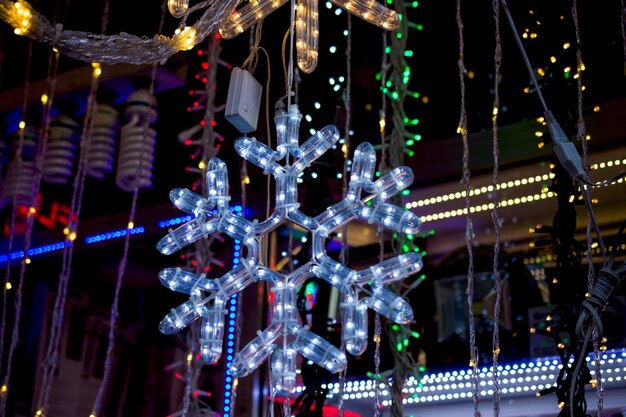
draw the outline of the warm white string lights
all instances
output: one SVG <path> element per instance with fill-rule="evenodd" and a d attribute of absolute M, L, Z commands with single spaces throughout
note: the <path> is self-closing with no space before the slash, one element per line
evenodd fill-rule
<path fill-rule="evenodd" d="M 149 64 L 163 62 L 177 52 L 191 49 L 203 40 L 211 33 L 215 33 L 226 16 L 230 15 L 240 0 L 227 0 L 203 1 L 189 8 L 187 0 L 173 0 L 168 2 L 168 7 L 174 16 L 182 18 L 180 25 L 172 37 L 157 35 L 151 38 L 132 35 L 124 32 L 116 35 L 105 35 L 64 29 L 62 25 L 53 25 L 27 2 L 23 0 L 14 1 L 8 0 L 0 0 L 0 18 L 13 27 L 16 35 L 28 36 L 33 39 L 50 44 L 63 54 L 73 58 L 87 62 L 96 62 L 108 65 L 120 63 L 141 64 Z M 192 26 L 186 26 L 186 19 L 193 11 L 206 9 Z"/>
<path fill-rule="evenodd" d="M 298 0 L 296 8 L 296 18 L 295 23 L 297 60 L 300 70 L 306 73 L 310 73 L 316 68 L 318 59 L 319 33 L 319 0 Z M 287 0 L 251 0 L 248 4 L 227 17 L 220 29 L 220 34 L 227 40 L 240 34 L 287 2 Z M 331 0 L 335 5 L 360 18 L 385 30 L 395 30 L 399 28 L 400 21 L 397 13 L 374 0 Z"/>

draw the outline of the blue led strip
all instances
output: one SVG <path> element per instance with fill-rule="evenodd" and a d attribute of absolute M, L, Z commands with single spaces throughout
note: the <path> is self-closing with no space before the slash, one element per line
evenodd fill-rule
<path fill-rule="evenodd" d="M 108 232 L 89 236 L 84 239 L 86 244 L 91 244 L 121 237 L 126 236 L 127 229 L 122 229 L 116 231 Z M 133 235 L 137 234 L 141 234 L 145 232 L 145 228 L 140 226 L 130 229 L 130 234 Z"/>
<path fill-rule="evenodd" d="M 126 229 L 122 229 L 88 236 L 83 240 L 87 244 L 93 244 L 126 236 Z M 66 242 L 62 241 L 52 243 L 29 249 L 28 254 L 29 258 L 35 257 L 42 254 L 58 251 L 64 248 Z M 193 219 L 194 215 L 185 215 L 187 216 L 178 217 L 160 221 L 158 223 L 158 228 L 165 228 L 178 225 L 183 224 Z M 0 255 L 0 264 L 5 263 L 9 260 L 24 259 L 24 251 L 20 250 L 9 253 L 9 255 L 5 254 Z M 145 233 L 145 227 L 138 226 L 131 229 L 131 235 L 141 234 Z M 242 214 L 242 206 L 232 206 L 231 210 L 240 215 Z M 236 259 L 234 263 L 235 267 L 239 262 L 238 255 L 235 255 Z"/>
<path fill-rule="evenodd" d="M 65 242 L 57 242 L 50 244 L 32 248 L 27 251 L 29 257 L 60 250 L 65 247 Z M 0 263 L 7 262 L 9 256 L 11 260 L 20 259 L 24 257 L 24 251 L 16 251 L 8 255 L 0 255 Z"/>
<path fill-rule="evenodd" d="M 230 367 L 233 360 L 234 354 L 236 331 L 237 307 L 238 295 L 236 292 L 230 299 L 228 312 L 226 357 L 226 370 L 224 398 L 223 417 L 231 417 L 231 400 L 233 384 L 233 378 L 230 372 Z M 241 246 L 241 241 L 236 238 L 234 242 L 233 261 L 233 268 L 236 268 L 240 264 Z M 236 206 L 231 209 L 240 216 L 242 215 L 242 206 Z"/>
<path fill-rule="evenodd" d="M 186 223 L 190 221 L 196 217 L 192 215 L 185 215 L 187 216 L 183 216 L 170 219 L 161 221 L 158 224 L 159 228 L 165 228 L 182 224 Z"/>

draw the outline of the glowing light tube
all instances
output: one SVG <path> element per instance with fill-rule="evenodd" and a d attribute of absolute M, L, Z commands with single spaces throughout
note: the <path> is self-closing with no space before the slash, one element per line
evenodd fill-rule
<path fill-rule="evenodd" d="M 347 291 L 342 295 L 341 313 L 342 315 L 342 337 L 347 351 L 351 354 L 357 356 L 363 354 L 367 347 L 368 325 L 367 306 L 359 303 L 356 296 L 353 292 Z"/>
<path fill-rule="evenodd" d="M 271 378 L 273 387 L 278 394 L 287 395 L 293 391 L 296 381 L 297 354 L 296 350 L 290 348 L 284 349 L 276 349 L 271 358 Z"/>
<path fill-rule="evenodd" d="M 319 29 L 318 14 L 318 0 L 299 0 L 297 8 L 296 27 L 296 39 L 297 61 L 299 68 L 306 73 L 311 73 L 316 68 L 318 60 Z"/>
<path fill-rule="evenodd" d="M 249 4 L 227 17 L 219 31 L 222 37 L 226 39 L 231 39 L 238 35 L 269 14 L 273 11 L 287 2 L 287 0 L 251 0 Z"/>
<path fill-rule="evenodd" d="M 362 299 L 361 302 L 363 303 L 375 311 L 395 322 L 405 324 L 411 322 L 413 319 L 413 313 L 409 304 L 390 290 L 384 289 L 380 289 L 374 292 L 373 296 Z"/>
<path fill-rule="evenodd" d="M 331 0 L 332 3 L 345 10 L 359 17 L 368 22 L 376 25 L 386 30 L 397 30 L 399 27 L 399 19 L 396 12 L 383 6 L 383 5 L 374 0 Z"/>
<path fill-rule="evenodd" d="M 293 342 L 292 347 L 305 357 L 332 373 L 338 372 L 346 368 L 347 364 L 347 359 L 345 354 L 321 337 L 303 327 L 298 326 L 297 323 L 291 323 L 292 328 L 290 332 L 296 336 L 296 340 Z"/>
<path fill-rule="evenodd" d="M 202 359 L 206 362 L 211 364 L 218 361 L 222 354 L 222 348 L 224 336 L 224 317 L 226 313 L 223 300 L 217 299 L 212 308 L 207 309 L 204 315 L 201 329 L 200 344 L 200 350 Z"/>

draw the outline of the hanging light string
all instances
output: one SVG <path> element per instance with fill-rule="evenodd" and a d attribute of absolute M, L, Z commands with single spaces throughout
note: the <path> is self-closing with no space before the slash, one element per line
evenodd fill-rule
<path fill-rule="evenodd" d="M 14 324 L 11 336 L 11 341 L 7 359 L 5 378 L 3 382 L 3 389 L 9 386 L 12 372 L 13 356 L 19 341 L 19 332 L 23 294 L 23 286 L 26 270 L 29 263 L 28 253 L 31 244 L 35 215 L 37 211 L 37 199 L 41 183 L 43 162 L 49 131 L 50 119 L 55 92 L 60 54 L 54 47 L 50 52 L 48 63 L 47 88 L 46 92 L 42 97 L 42 116 L 37 146 L 35 154 L 35 169 L 31 192 L 31 205 L 28 210 L 27 214 L 23 245 L 24 258 L 21 264 L 14 306 Z M 0 400 L 0 416 L 5 416 L 8 396 L 6 391 Z M 24 137 L 24 128 L 20 128 L 20 142 L 18 148 L 18 154 L 21 159 Z M 29 44 L 29 56 L 27 80 L 29 76 L 32 54 L 32 40 Z M 5 318 L 3 314 L 2 330 L 0 332 L 0 338 L 4 339 L 5 327 Z M 27 103 L 27 92 L 25 88 L 23 113 L 25 116 Z M 18 191 L 15 193 L 13 207 L 15 211 Z M 21 178 L 22 163 L 18 169 L 18 178 Z M 55 21 L 59 10 L 58 2 L 55 12 Z M 14 227 L 15 218 L 12 218 L 12 230 Z M 10 260 L 7 266 L 7 274 L 9 271 Z M 14 229 L 9 234 L 14 235 Z M 62 19 L 66 19 L 66 13 Z M 9 289 L 5 284 L 5 290 Z M 24 123 L 26 119 L 24 115 Z"/>
<path fill-rule="evenodd" d="M 4 338 L 6 319 L 7 292 L 9 287 L 11 267 L 10 256 L 13 250 L 14 239 L 15 235 L 15 225 L 17 210 L 16 211 L 18 193 L 15 193 L 12 200 L 12 206 L 7 253 L 7 264 L 5 273 L 5 277 L 3 289 L 3 304 L 2 323 L 0 333 L 0 361 L 4 358 L 3 354 L 4 344 Z M 27 59 L 23 89 L 23 96 L 21 116 L 21 123 L 25 123 L 27 113 L 28 97 L 30 89 L 30 76 L 32 61 L 32 40 L 28 42 L 27 53 Z M 22 157 L 23 144 L 24 140 L 24 129 L 20 125 L 18 132 L 18 145 L 15 152 L 14 160 L 21 161 Z"/>
<path fill-rule="evenodd" d="M 94 107 L 95 98 L 97 93 L 99 76 L 93 75 L 90 90 L 87 100 L 87 104 L 81 137 L 81 147 L 78 168 L 73 184 L 73 189 L 67 233 L 64 243 L 64 247 L 61 270 L 57 287 L 57 294 L 52 314 L 53 314 L 49 334 L 49 340 L 44 361 L 42 367 L 42 382 L 37 399 L 37 413 L 45 415 L 49 405 L 49 397 L 55 371 L 58 365 L 58 355 L 64 320 L 64 312 L 67 294 L 67 289 L 71 272 L 74 247 L 73 241 L 76 239 L 82 203 L 86 173 L 86 159 Z"/>
<path fill-rule="evenodd" d="M 406 118 L 405 101 L 409 92 L 407 73 L 408 65 L 405 58 L 408 44 L 410 23 L 407 18 L 407 7 L 405 2 L 395 1 L 394 10 L 401 18 L 399 28 L 395 35 L 391 37 L 391 48 L 385 47 L 385 52 L 389 51 L 390 61 L 383 70 L 390 73 L 389 78 L 393 83 L 394 94 L 390 102 L 393 114 L 393 129 L 385 139 L 384 147 L 388 157 L 378 170 L 383 174 L 402 165 L 407 148 L 405 139 L 409 133 L 406 129 Z M 390 417 L 402 417 L 404 413 L 403 392 L 407 377 L 411 374 L 417 377 L 417 364 L 406 348 L 398 349 L 398 344 L 402 345 L 412 332 L 409 324 L 401 324 L 393 326 L 388 321 L 385 328 L 393 359 L 393 366 L 388 387 L 391 399 Z M 392 239 L 392 250 L 395 255 L 400 255 L 406 238 L 405 234 L 399 233 L 397 238 Z M 399 281 L 390 285 L 393 291 L 404 298 L 409 291 L 403 281 Z M 383 80 L 383 97 L 388 96 L 387 81 Z M 401 195 L 392 196 L 396 205 L 401 205 Z M 384 133 L 385 125 L 383 121 L 380 131 Z"/>
<path fill-rule="evenodd" d="M 131 231 L 134 227 L 138 197 L 139 197 L 139 185 L 137 184 L 134 189 L 133 194 L 129 217 L 126 227 L 126 231 L 124 243 L 123 254 L 119 264 L 113 300 L 110 310 L 108 341 L 104 364 L 103 376 L 92 408 L 92 413 L 90 417 L 102 416 L 102 404 L 105 390 L 109 383 L 111 372 L 113 347 L 115 346 L 115 336 L 119 314 L 119 297 L 127 265 L 130 243 Z M 152 65 L 149 92 L 150 97 L 154 95 L 157 64 Z M 163 28 L 165 13 L 167 9 L 165 0 L 162 5 L 162 12 L 158 32 L 161 33 Z M 144 134 L 148 134 L 150 118 L 146 117 L 143 128 Z M 137 172 L 141 172 L 143 159 L 140 154 L 137 168 Z M 108 0 L 105 4 L 105 10 L 108 9 Z M 86 139 L 88 142 L 91 135 L 89 134 Z M 141 152 L 146 152 L 143 146 Z M 94 110 L 92 101 L 92 106 L 91 113 Z M 88 134 L 92 130 L 90 125 Z M 95 99 L 95 94 L 91 99 Z"/>
<path fill-rule="evenodd" d="M 42 173 L 43 159 L 47 142 L 52 108 L 52 104 L 55 93 L 58 69 L 59 57 L 59 53 L 55 51 L 51 51 L 49 59 L 47 83 L 48 87 L 46 96 L 48 97 L 42 108 L 42 116 L 39 134 L 39 139 L 35 158 L 36 162 L 36 168 L 31 191 L 31 200 L 33 204 L 29 209 L 27 214 L 25 231 L 24 236 L 23 251 L 25 255 L 20 267 L 18 286 L 15 297 L 14 325 L 12 331 L 11 342 L 7 360 L 6 384 L 9 384 L 12 370 L 13 358 L 14 353 L 19 341 L 19 328 L 20 324 L 23 295 L 23 290 L 24 280 L 27 268 L 30 262 L 28 255 L 31 246 L 35 217 L 38 208 L 36 205 L 42 178 Z M 3 405 L 0 411 L 0 415 L 6 412 L 5 405 Z"/>
<path fill-rule="evenodd" d="M 352 18 L 349 12 L 347 18 L 348 35 L 346 39 L 346 83 L 343 95 L 344 106 L 346 115 L 344 126 L 344 162 L 342 174 L 342 199 L 345 199 L 348 189 L 348 179 L 349 175 L 348 168 L 351 140 L 351 69 L 352 47 Z M 339 259 L 340 263 L 347 265 L 349 256 L 348 247 L 348 228 L 346 223 L 342 228 L 341 249 Z M 339 373 L 339 401 L 338 405 L 339 417 L 343 417 L 344 413 L 344 396 L 347 367 Z M 345 354 L 346 352 L 345 341 L 341 337 L 340 350 Z"/>
<path fill-rule="evenodd" d="M 0 18 L 8 23 L 21 35 L 26 35 L 35 40 L 47 43 L 57 48 L 65 55 L 86 62 L 97 62 L 108 65 L 121 63 L 140 64 L 152 64 L 164 61 L 179 51 L 190 49 L 202 41 L 210 34 L 216 33 L 225 18 L 231 14 L 240 0 L 203 1 L 188 9 L 178 17 L 182 17 L 178 30 L 171 38 L 163 35 L 153 37 L 139 36 L 123 33 L 113 35 L 95 34 L 81 31 L 65 30 L 60 26 L 52 24 L 24 0 L 19 0 L 20 8 L 28 10 L 29 14 L 25 25 L 23 20 L 16 12 L 15 2 L 8 0 L 0 0 Z M 186 20 L 190 14 L 201 9 L 206 9 L 192 26 L 186 26 Z M 105 12 L 103 18 L 108 17 Z"/>
<path fill-rule="evenodd" d="M 493 274 L 496 297 L 494 309 L 494 323 L 492 344 L 493 364 L 492 370 L 493 376 L 493 413 L 494 417 L 498 417 L 500 413 L 500 394 L 498 362 L 500 350 L 500 344 L 499 323 L 502 298 L 502 281 L 499 269 L 500 242 L 501 220 L 497 210 L 499 203 L 497 192 L 498 187 L 499 153 L 498 120 L 500 105 L 499 87 L 500 83 L 500 72 L 502 57 L 502 52 L 500 32 L 500 11 L 499 0 L 493 0 L 493 14 L 495 26 L 494 79 L 494 98 L 492 114 L 492 126 L 493 174 L 492 180 L 493 188 L 493 203 L 492 216 L 495 238 L 493 260 Z"/>
<path fill-rule="evenodd" d="M 290 43 L 289 50 L 288 74 L 287 77 L 287 109 L 291 104 L 291 100 L 293 85 L 294 63 L 293 55 L 294 45 L 295 16 L 296 8 L 296 0 L 290 0 L 291 11 L 290 12 L 289 43 Z"/>
<path fill-rule="evenodd" d="M 290 44 L 289 63 L 288 86 L 288 94 L 287 101 L 289 110 L 293 93 L 294 73 L 296 70 L 294 64 L 294 39 L 295 23 L 297 2 L 294 0 L 289 4 L 291 5 L 290 26 Z M 283 417 L 291 417 L 291 406 L 289 393 L 286 393 L 283 405 Z M 292 250 L 293 244 L 293 224 L 290 224 L 290 240 L 288 249 L 289 251 L 290 265 L 293 270 Z M 286 328 L 283 328 L 282 349 L 286 352 L 288 348 L 287 335 Z M 287 167 L 290 162 L 289 154 L 287 154 L 285 159 Z M 268 194 L 268 202 L 269 200 L 269 192 Z"/>
<path fill-rule="evenodd" d="M 11 216 L 9 234 L 6 271 L 3 288 L 2 319 L 0 327 L 0 374 L 3 379 L 2 386 L 8 388 L 10 380 L 11 353 L 8 354 L 6 368 L 2 368 L 4 356 L 4 343 L 7 320 L 7 293 L 11 287 L 10 283 L 11 261 L 10 255 L 13 251 L 13 247 L 15 234 L 15 226 L 17 211 L 17 200 L 18 192 L 16 191 L 13 197 L 12 202 Z M 30 75 L 32 63 L 32 39 L 28 43 L 25 76 L 21 117 L 21 123 L 25 124 L 30 86 Z M 15 161 L 21 161 L 21 157 L 24 139 L 24 129 L 21 125 L 18 132 L 18 144 L 14 158 Z M 0 416 L 4 416 L 8 394 L 6 391 L 0 398 Z M 21 285 L 18 285 L 15 297 L 16 302 L 15 307 L 16 312 L 19 306 L 17 301 L 21 299 Z M 21 177 L 21 171 L 22 167 L 20 163 L 18 167 L 18 177 Z"/>
<path fill-rule="evenodd" d="M 589 170 L 588 148 L 586 136 L 586 126 L 583 115 L 583 84 L 582 77 L 584 68 L 584 63 L 582 59 L 582 43 L 578 15 L 578 4 L 577 0 L 573 0 L 571 9 L 575 32 L 577 50 L 576 48 L 577 76 L 577 139 L 581 142 L 582 160 L 585 173 Z M 604 402 L 604 391 L 601 366 L 601 352 L 599 348 L 599 341 L 598 328 L 594 323 L 592 331 L 593 333 L 594 367 L 596 384 L 597 408 L 599 417 L 602 413 Z M 588 266 L 588 291 L 591 292 L 596 282 L 596 278 L 593 258 L 592 237 L 592 232 L 593 228 L 591 222 L 588 222 L 586 229 L 587 256 Z M 591 189 L 589 189 L 587 198 L 590 198 Z"/>
<path fill-rule="evenodd" d="M 206 110 L 203 119 L 205 123 L 202 137 L 203 145 L 203 155 L 204 167 L 208 166 L 208 161 L 218 154 L 218 150 L 215 146 L 215 140 L 216 134 L 214 129 L 215 113 L 215 102 L 217 83 L 217 71 L 219 58 L 221 51 L 221 45 L 218 37 L 214 36 L 209 39 L 207 51 L 207 65 L 208 69 L 207 82 L 205 86 L 206 102 Z M 193 361 L 188 363 L 188 382 L 185 389 L 185 398 L 193 404 L 192 413 L 198 413 L 198 400 L 191 395 L 197 390 L 197 382 L 203 365 L 196 358 L 198 347 L 196 342 L 199 338 L 199 328 L 196 324 L 191 331 L 193 335 L 189 345 L 190 349 L 188 359 Z M 196 253 L 198 272 L 205 272 L 205 268 L 210 264 L 213 255 L 209 248 L 211 240 L 201 239 L 196 242 L 197 248 Z M 247 58 L 254 62 L 256 68 L 256 48 L 260 39 L 260 29 L 257 24 L 257 40 L 253 45 L 251 40 L 251 55 Z M 235 342 L 234 351 L 238 352 L 241 336 L 241 321 L 237 320 L 235 330 Z M 237 394 L 237 384 L 233 382 L 230 394 L 230 409 L 234 411 Z M 245 212 L 245 188 L 245 176 L 242 180 L 242 207 Z M 207 195 L 206 182 L 202 177 L 203 195 Z M 241 303 L 237 303 L 237 317 L 241 317 Z M 253 67 L 250 72 L 255 72 Z M 185 406 L 184 410 L 189 409 Z M 206 169 L 203 172 L 203 178 Z"/>
<path fill-rule="evenodd" d="M 474 288 L 473 247 L 473 241 L 474 235 L 470 210 L 470 185 L 469 150 L 467 126 L 467 116 L 465 104 L 465 77 L 467 72 L 464 63 L 464 48 L 463 25 L 461 14 L 461 0 L 456 0 L 456 19 L 459 35 L 459 57 L 458 61 L 461 99 L 460 106 L 460 117 L 457 132 L 462 135 L 463 151 L 463 174 L 462 181 L 465 191 L 466 219 L 466 230 L 465 237 L 468 254 L 467 296 L 470 360 L 470 365 L 472 369 L 473 397 L 473 411 L 475 417 L 480 417 L 479 402 L 478 361 L 478 355 L 476 345 L 476 335 L 473 306 Z"/>
<path fill-rule="evenodd" d="M 381 388 L 380 359 L 380 346 L 382 330 L 380 315 L 376 312 L 375 314 L 373 339 L 375 343 L 374 363 L 375 369 L 374 373 L 375 395 L 375 404 L 374 417 L 380 417 L 382 413 Z M 379 171 L 385 169 L 386 163 L 386 133 L 385 129 L 386 121 L 386 97 L 384 93 L 381 96 L 381 108 L 379 116 L 379 121 L 381 144 L 381 157 L 379 165 Z M 386 82 L 387 60 L 387 56 L 386 52 L 387 46 L 387 33 L 383 31 L 382 37 L 381 78 L 381 92 L 384 87 Z M 384 243 L 380 234 L 379 239 L 379 244 L 380 248 L 379 261 L 384 257 Z M 382 233 L 379 227 L 378 234 Z"/>

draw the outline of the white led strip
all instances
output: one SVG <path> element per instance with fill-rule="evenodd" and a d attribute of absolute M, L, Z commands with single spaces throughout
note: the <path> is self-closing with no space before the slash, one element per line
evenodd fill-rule
<path fill-rule="evenodd" d="M 464 370 L 425 375 L 420 382 L 411 377 L 407 380 L 404 390 L 404 404 L 429 403 L 450 401 L 472 397 L 473 393 L 471 380 L 472 376 L 471 368 Z M 539 391 L 549 388 L 555 383 L 561 367 L 560 359 L 552 357 L 540 359 L 516 364 L 499 366 L 500 384 L 500 392 L 503 397 L 521 395 L 525 393 L 534 395 Z M 622 385 L 626 382 L 626 349 L 606 351 L 601 362 L 604 387 L 609 388 Z M 371 380 L 347 381 L 344 391 L 344 400 L 357 400 L 375 397 L 375 383 Z M 493 395 L 493 373 L 486 367 L 479 370 L 479 396 L 484 397 Z M 327 398 L 331 399 L 339 394 L 339 383 L 332 383 L 321 386 L 329 391 Z M 382 405 L 386 407 L 391 405 L 387 384 L 381 383 L 380 387 L 383 398 Z M 296 387 L 295 392 L 300 394 L 306 387 Z M 592 377 L 595 373 L 592 366 L 590 366 Z M 586 361 L 591 361 L 589 356 Z"/>

